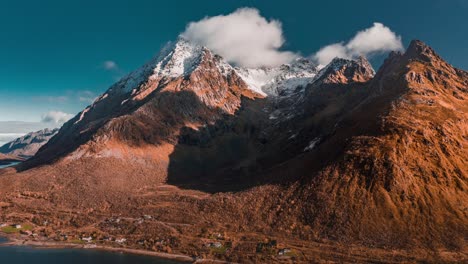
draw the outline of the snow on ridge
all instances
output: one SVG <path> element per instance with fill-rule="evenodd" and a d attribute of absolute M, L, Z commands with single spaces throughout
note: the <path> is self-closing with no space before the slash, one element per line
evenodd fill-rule
<path fill-rule="evenodd" d="M 311 83 L 317 74 L 318 70 L 317 66 L 312 62 L 304 58 L 297 59 L 291 63 L 275 67 L 265 67 L 249 69 L 247 68 L 235 68 L 219 56 L 215 55 L 209 50 L 203 46 L 192 43 L 180 37 L 176 42 L 169 43 L 160 51 L 158 55 L 149 62 L 129 74 L 109 88 L 109 90 L 96 100 L 89 108 L 93 108 L 94 105 L 100 103 L 109 97 L 120 96 L 123 94 L 131 94 L 128 98 L 120 99 L 122 105 L 131 100 L 131 97 L 138 93 L 140 89 L 146 82 L 163 78 L 171 79 L 189 75 L 192 72 L 198 67 L 204 58 L 213 58 L 217 70 L 226 77 L 234 71 L 242 78 L 249 88 L 260 95 L 267 96 L 289 95 L 295 93 L 298 87 L 304 87 Z M 91 109 L 84 109 L 74 124 L 81 122 Z"/>
<path fill-rule="evenodd" d="M 279 70 L 274 68 L 236 68 L 236 72 L 244 81 L 251 90 L 264 96 L 267 96 L 267 93 L 264 92 L 262 88 L 269 84 L 279 73 Z"/>
<path fill-rule="evenodd" d="M 318 137 L 316 138 L 315 138 L 309 142 L 309 144 L 305 147 L 303 151 L 305 151 L 303 152 L 309 151 L 315 148 L 315 147 L 320 140 L 320 138 Z"/>
<path fill-rule="evenodd" d="M 150 61 L 141 67 L 129 73 L 121 79 L 109 89 L 109 92 L 114 91 L 128 93 L 139 87 L 144 82 L 150 79 L 154 79 L 160 77 L 168 77 L 173 78 L 189 74 L 198 64 L 201 58 L 202 53 L 205 48 L 201 46 L 193 44 L 180 37 L 177 42 L 171 42 L 161 49 L 158 55 Z"/>
<path fill-rule="evenodd" d="M 301 57 L 290 64 L 285 64 L 278 67 L 266 68 L 268 67 L 256 68 L 235 68 L 238 75 L 246 82 L 250 89 L 254 90 L 256 92 L 266 96 L 276 96 L 284 93 L 288 94 L 292 92 L 297 88 L 301 86 L 304 87 L 308 84 L 311 83 L 318 71 L 317 66 L 308 60 Z"/>
<path fill-rule="evenodd" d="M 152 78 L 159 76 L 177 77 L 179 76 L 186 75 L 192 71 L 196 66 L 200 60 L 202 52 L 204 48 L 201 46 L 190 43 L 184 39 L 180 38 L 169 52 L 169 53 L 165 50 L 161 53 L 157 61 L 158 61 L 154 69 Z"/>

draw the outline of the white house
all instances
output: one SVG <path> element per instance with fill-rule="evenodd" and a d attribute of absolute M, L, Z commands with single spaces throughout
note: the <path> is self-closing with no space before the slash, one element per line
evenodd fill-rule
<path fill-rule="evenodd" d="M 126 239 L 124 238 L 119 238 L 121 239 L 116 239 L 115 242 L 120 243 L 121 243 L 121 244 L 126 242 Z"/>
<path fill-rule="evenodd" d="M 281 249 L 278 253 L 278 255 L 285 255 L 292 252 L 291 249 L 287 248 L 283 248 L 285 249 Z"/>
<path fill-rule="evenodd" d="M 81 239 L 81 240 L 86 242 L 89 243 L 92 241 L 92 237 L 84 237 L 82 238 Z"/>

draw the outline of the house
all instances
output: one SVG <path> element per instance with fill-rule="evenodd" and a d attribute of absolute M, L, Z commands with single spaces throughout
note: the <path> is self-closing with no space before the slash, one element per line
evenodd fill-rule
<path fill-rule="evenodd" d="M 23 226 L 19 224 L 15 224 L 14 227 L 17 229 L 21 229 L 22 227 Z"/>
<path fill-rule="evenodd" d="M 114 241 L 121 244 L 126 242 L 126 239 L 124 238 L 119 238 L 121 239 L 117 239 Z"/>
<path fill-rule="evenodd" d="M 91 236 L 89 237 L 85 237 L 81 238 L 81 240 L 86 242 L 89 243 L 92 241 L 92 237 Z"/>
<path fill-rule="evenodd" d="M 148 219 L 146 220 L 152 219 L 152 216 L 148 215 L 144 215 L 144 219 Z"/>
<path fill-rule="evenodd" d="M 221 248 L 223 245 L 219 242 L 210 242 L 204 245 L 207 247 L 214 248 Z"/>
<path fill-rule="evenodd" d="M 292 252 L 291 249 L 287 248 L 283 248 L 285 249 L 280 249 L 278 253 L 278 255 L 287 255 L 287 254 Z"/>

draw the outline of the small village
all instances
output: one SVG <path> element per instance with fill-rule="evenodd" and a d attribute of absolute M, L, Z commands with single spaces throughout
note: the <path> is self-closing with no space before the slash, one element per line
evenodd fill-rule
<path fill-rule="evenodd" d="M 38 243 L 45 246 L 50 245 L 54 245 L 54 247 L 76 247 L 92 249 L 92 248 L 103 247 L 119 248 L 123 249 L 127 248 L 166 253 L 174 253 L 172 248 L 180 243 L 177 237 L 151 238 L 138 238 L 138 235 L 129 235 L 128 237 L 121 235 L 111 235 L 113 230 L 119 233 L 125 228 L 132 228 L 149 222 L 156 221 L 151 215 L 144 215 L 138 218 L 124 217 L 114 217 L 106 218 L 99 226 L 104 230 L 109 230 L 109 233 L 97 230 L 85 232 L 87 231 L 70 230 L 56 231 L 55 226 L 49 221 L 43 221 L 40 226 L 32 223 L 26 223 L 6 222 L 0 223 L 0 236 L 4 235 L 9 238 L 17 241 Z M 275 240 L 266 239 L 261 241 L 245 243 L 252 246 L 243 245 L 237 240 L 229 237 L 229 235 L 223 232 L 209 232 L 205 230 L 198 238 L 199 244 L 197 251 L 201 252 L 201 256 L 192 256 L 198 259 L 213 256 L 221 257 L 228 254 L 233 250 L 245 250 L 251 251 L 251 254 L 282 259 L 290 259 L 296 257 L 296 252 L 289 248 L 281 245 Z"/>

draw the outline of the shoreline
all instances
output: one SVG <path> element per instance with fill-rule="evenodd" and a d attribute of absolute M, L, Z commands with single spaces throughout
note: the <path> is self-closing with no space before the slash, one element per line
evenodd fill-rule
<path fill-rule="evenodd" d="M 82 245 L 78 244 L 64 242 L 40 241 L 34 241 L 23 239 L 13 238 L 6 234 L 0 234 L 0 237 L 5 239 L 7 241 L 0 243 L 0 247 L 9 246 L 27 246 L 40 249 L 73 249 L 98 250 L 116 253 L 125 253 L 129 254 L 150 256 L 169 260 L 178 261 L 182 263 L 230 263 L 225 261 L 210 259 L 196 259 L 187 255 L 158 252 L 138 249 L 124 248 L 120 248 L 108 246 L 104 246 L 95 244 L 86 244 Z"/>

